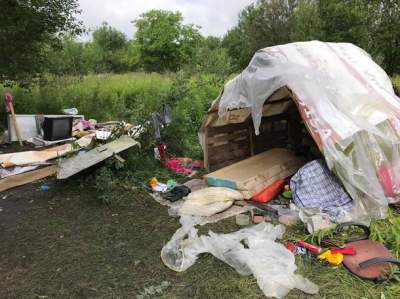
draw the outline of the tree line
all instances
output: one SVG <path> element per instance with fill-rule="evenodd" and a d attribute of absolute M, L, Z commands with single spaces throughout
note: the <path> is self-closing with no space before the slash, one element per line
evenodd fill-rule
<path fill-rule="evenodd" d="M 254 5 L 250 5 L 241 12 L 238 24 L 226 34 L 223 40 L 223 44 L 228 50 L 230 56 L 233 60 L 237 69 L 244 68 L 255 51 L 264 47 L 291 42 L 314 40 L 334 42 L 349 42 L 355 44 L 370 53 L 377 62 L 391 75 L 400 73 L 400 1 L 396 0 L 259 0 Z"/>
<path fill-rule="evenodd" d="M 133 71 L 162 72 L 175 72 L 182 70 L 187 72 L 212 73 L 223 77 L 246 67 L 254 52 L 265 47 L 297 41 L 318 40 L 336 42 L 351 42 L 366 50 L 390 74 L 400 73 L 400 0 L 260 0 L 242 9 L 237 24 L 222 37 L 202 36 L 198 26 L 184 24 L 181 13 L 161 10 L 150 10 L 131 22 L 137 28 L 134 36 L 130 37 L 105 23 L 94 30 L 89 41 L 83 41 L 77 37 L 85 31 L 78 18 L 79 12 L 77 0 L 36 0 L 32 1 L 2 0 L 0 6 L 0 81 L 10 80 L 19 81 L 39 76 L 45 72 L 61 75 L 82 75 L 90 73 L 121 73 Z"/>

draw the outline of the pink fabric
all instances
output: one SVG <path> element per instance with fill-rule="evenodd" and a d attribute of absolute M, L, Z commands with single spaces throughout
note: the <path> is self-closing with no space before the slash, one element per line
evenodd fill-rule
<path fill-rule="evenodd" d="M 95 126 L 89 121 L 81 119 L 82 120 L 78 120 L 75 124 L 74 123 L 73 130 L 85 131 L 83 130 L 94 130 L 95 128 Z"/>
<path fill-rule="evenodd" d="M 183 167 L 179 159 L 173 158 L 175 159 L 168 159 L 166 162 L 166 168 L 174 172 L 188 174 L 192 174 L 193 172 L 193 170 L 192 169 Z"/>

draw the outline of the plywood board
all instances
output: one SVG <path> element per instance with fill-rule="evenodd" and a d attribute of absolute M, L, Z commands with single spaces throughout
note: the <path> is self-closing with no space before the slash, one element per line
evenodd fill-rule
<path fill-rule="evenodd" d="M 273 149 L 251 157 L 206 175 L 206 178 L 209 185 L 225 187 L 236 189 L 241 191 L 246 198 L 249 198 L 278 179 L 287 177 L 293 174 L 302 166 L 303 162 L 300 158 L 295 156 L 291 151 L 284 149 Z"/>
<path fill-rule="evenodd" d="M 61 145 L 43 150 L 39 151 L 30 151 L 20 152 L 5 154 L 0 154 L 0 165 L 5 168 L 17 166 L 34 164 L 43 162 L 63 156 L 69 153 L 88 146 L 91 142 L 93 135 L 89 135 L 81 138 L 74 143 Z"/>
<path fill-rule="evenodd" d="M 104 160 L 113 156 L 113 155 L 139 144 L 139 143 L 128 136 L 125 135 L 116 140 L 101 146 L 93 149 L 89 151 L 67 159 L 63 161 L 59 164 L 59 168 L 57 174 L 57 179 L 65 179 L 90 167 L 99 163 Z"/>
<path fill-rule="evenodd" d="M 5 178 L 0 180 L 0 192 L 19 186 L 24 185 L 37 180 L 42 179 L 51 175 L 55 174 L 58 168 L 54 165 L 47 167 L 25 173 L 12 176 Z"/>

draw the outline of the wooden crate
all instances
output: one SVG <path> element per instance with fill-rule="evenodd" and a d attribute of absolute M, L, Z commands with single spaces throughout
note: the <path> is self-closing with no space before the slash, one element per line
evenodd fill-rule
<path fill-rule="evenodd" d="M 242 123 L 225 125 L 226 126 L 211 127 L 206 129 L 205 167 L 210 171 L 213 171 L 225 167 L 254 155 L 276 147 L 285 147 L 288 139 L 288 126 L 287 115 L 282 114 L 270 117 L 264 117 L 260 126 L 260 135 L 256 136 L 254 133 L 254 127 L 251 118 Z"/>

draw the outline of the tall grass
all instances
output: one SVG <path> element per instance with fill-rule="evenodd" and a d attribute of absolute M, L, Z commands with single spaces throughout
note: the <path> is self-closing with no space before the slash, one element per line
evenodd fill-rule
<path fill-rule="evenodd" d="M 100 122 L 112 120 L 123 120 L 134 123 L 149 120 L 152 112 L 161 110 L 163 104 L 169 104 L 173 110 L 173 122 L 170 127 L 162 132 L 162 141 L 168 144 L 171 153 L 201 158 L 202 152 L 198 140 L 197 133 L 207 110 L 222 88 L 223 82 L 214 75 L 191 75 L 183 72 L 178 74 L 163 75 L 155 73 L 140 73 L 91 75 L 80 77 L 65 76 L 61 77 L 53 76 L 48 76 L 28 89 L 17 86 L 10 88 L 0 85 L 0 96 L 6 91 L 11 91 L 14 96 L 16 114 L 59 114 L 63 108 L 75 107 L 88 119 L 93 118 Z M 5 112 L 1 111 L 0 117 L 5 120 Z"/>
<path fill-rule="evenodd" d="M 162 95 L 169 90 L 173 77 L 159 74 L 129 73 L 130 74 L 117 75 L 113 74 L 91 75 L 83 77 L 59 77 L 49 76 L 43 81 L 31 87 L 30 90 L 16 86 L 9 88 L 0 85 L 0 94 L 6 91 L 11 91 L 14 96 L 16 114 L 59 114 L 62 109 L 72 107 L 78 108 L 80 114 L 84 114 L 86 118 L 92 118 L 102 121 L 114 120 L 123 118 L 121 115 L 129 111 L 133 113 L 140 111 L 140 113 L 149 113 L 158 109 Z"/>

